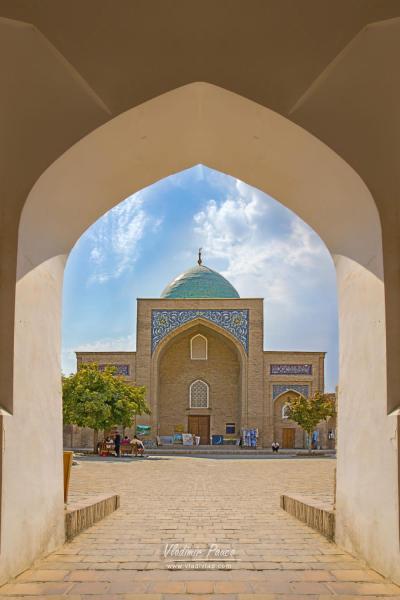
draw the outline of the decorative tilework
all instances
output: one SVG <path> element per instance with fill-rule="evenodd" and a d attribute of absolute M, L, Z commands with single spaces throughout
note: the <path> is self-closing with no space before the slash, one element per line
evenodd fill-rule
<path fill-rule="evenodd" d="M 107 366 L 111 366 L 116 368 L 116 375 L 130 376 L 129 375 L 129 365 L 127 364 L 100 364 L 99 363 L 98 368 L 100 371 L 104 371 Z"/>
<path fill-rule="evenodd" d="M 293 391 L 297 392 L 305 397 L 309 397 L 309 385 L 303 385 L 293 384 L 295 385 L 287 384 L 273 384 L 272 388 L 273 390 L 272 396 L 274 400 L 283 393 L 287 391 Z"/>
<path fill-rule="evenodd" d="M 312 375 L 312 364 L 270 364 L 270 375 Z"/>
<path fill-rule="evenodd" d="M 198 318 L 202 318 L 216 324 L 230 333 L 241 343 L 247 353 L 248 352 L 249 336 L 249 309 L 243 309 L 200 310 L 191 309 L 181 310 L 158 310 L 152 310 L 152 353 L 164 337 L 184 324 L 189 322 Z"/>

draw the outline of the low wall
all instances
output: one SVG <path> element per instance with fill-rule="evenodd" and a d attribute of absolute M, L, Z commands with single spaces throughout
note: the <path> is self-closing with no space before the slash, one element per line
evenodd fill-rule
<path fill-rule="evenodd" d="M 67 542 L 79 533 L 91 526 L 116 510 L 120 505 L 120 496 L 116 494 L 106 494 L 87 498 L 79 502 L 73 503 L 69 505 L 65 512 L 65 535 Z"/>
<path fill-rule="evenodd" d="M 329 539 L 334 541 L 335 533 L 335 513 L 333 509 L 333 502 L 323 500 L 318 498 L 296 495 L 281 495 L 281 506 L 285 511 L 319 532 Z"/>

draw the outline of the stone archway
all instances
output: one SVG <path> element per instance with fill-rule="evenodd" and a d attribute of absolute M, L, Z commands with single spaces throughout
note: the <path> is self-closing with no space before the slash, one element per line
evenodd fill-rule
<path fill-rule="evenodd" d="M 226 173 L 230 173 L 277 198 L 311 225 L 325 242 L 334 257 L 337 273 L 340 317 L 340 347 L 339 418 L 340 440 L 337 488 L 337 541 L 387 574 L 400 577 L 398 546 L 398 500 L 393 495 L 398 476 L 395 420 L 387 417 L 385 323 L 381 233 L 378 214 L 372 197 L 362 180 L 341 158 L 310 134 L 272 111 L 215 86 L 197 83 L 175 90 L 124 113 L 81 140 L 44 172 L 29 195 L 20 221 L 15 325 L 14 396 L 9 408 L 14 414 L 5 423 L 6 436 L 13 440 L 29 431 L 32 437 L 46 429 L 53 452 L 23 459 L 10 450 L 3 471 L 3 513 L 4 573 L 25 569 L 39 554 L 50 550 L 62 542 L 61 447 L 60 333 L 62 277 L 67 254 L 82 232 L 98 217 L 129 194 L 161 178 L 200 162 Z M 33 491 L 28 497 L 17 493 L 21 484 Z M 374 518 L 384 510 L 385 522 Z M 381 469 L 381 456 L 385 456 L 386 470 Z M 29 540 L 21 552 L 20 539 Z M 45 502 L 40 489 L 47 487 Z M 358 428 L 351 425 L 357 418 Z"/>
<path fill-rule="evenodd" d="M 162 435 L 171 435 L 177 422 L 187 428 L 189 415 L 202 414 L 210 416 L 210 434 L 224 434 L 226 422 L 235 423 L 235 433 L 239 434 L 241 426 L 246 426 L 247 421 L 248 367 L 248 358 L 238 342 L 224 330 L 201 319 L 196 320 L 180 327 L 167 337 L 156 351 L 151 362 L 151 395 L 153 427 Z M 189 401 L 191 387 L 194 381 L 203 381 L 208 385 L 209 401 L 207 407 L 203 410 L 190 406 Z M 207 339 L 208 357 L 205 361 L 192 360 L 190 354 L 191 339 L 197 335 L 201 335 Z"/>
<path fill-rule="evenodd" d="M 282 448 L 306 448 L 307 435 L 301 427 L 295 422 L 290 420 L 285 413 L 285 409 L 290 398 L 294 396 L 302 396 L 301 392 L 294 385 L 294 389 L 288 386 L 287 390 L 278 395 L 273 401 L 274 436 L 274 440 L 278 442 Z M 335 425 L 335 417 L 329 420 L 320 422 L 315 428 L 315 432 L 317 436 L 316 447 L 323 449 L 331 449 L 335 442 L 329 443 L 328 433 Z M 290 445 L 287 441 L 290 440 Z"/>
<path fill-rule="evenodd" d="M 215 327 L 209 327 L 199 320 L 190 327 L 176 330 L 153 359 L 152 366 L 156 371 L 157 384 L 153 392 L 154 411 L 157 416 L 157 430 L 164 435 L 171 435 L 177 423 L 181 424 L 187 431 L 189 417 L 193 415 L 204 415 L 210 418 L 210 435 L 225 433 L 226 422 L 235 423 L 237 435 L 240 431 L 243 417 L 243 405 L 246 395 L 246 373 L 247 359 L 230 338 Z M 192 360 L 189 351 L 191 339 L 200 334 L 206 338 L 209 352 L 207 360 L 203 361 Z M 192 386 L 195 381 L 203 381 L 208 387 L 208 401 L 206 407 L 193 406 L 189 403 Z"/>
<path fill-rule="evenodd" d="M 274 440 L 278 442 L 281 448 L 304 448 L 304 432 L 296 423 L 288 420 L 284 412 L 286 404 L 289 398 L 294 395 L 300 395 L 298 391 L 288 388 L 288 389 L 275 398 L 273 402 L 274 437 Z"/>

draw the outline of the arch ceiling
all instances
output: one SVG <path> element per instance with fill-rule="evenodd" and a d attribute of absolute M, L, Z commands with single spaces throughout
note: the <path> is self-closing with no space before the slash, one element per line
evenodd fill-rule
<path fill-rule="evenodd" d="M 235 176 L 273 196 L 295 212 L 317 231 L 333 254 L 344 255 L 359 263 L 378 275 L 382 275 L 380 227 L 378 213 L 370 193 L 358 175 L 336 154 L 313 136 L 277 113 L 230 92 L 206 83 L 194 83 L 165 94 L 116 117 L 81 140 L 60 157 L 40 178 L 29 195 L 20 224 L 20 275 L 54 256 L 67 254 L 85 229 L 102 214 L 127 196 L 164 177 L 199 163 Z"/>
<path fill-rule="evenodd" d="M 370 23 L 400 16 L 400 6 L 397 0 L 381 0 L 334 2 L 327 0 L 310 0 L 300 3 L 296 0 L 252 0 L 251 4 L 244 0 L 205 0 L 201 1 L 175 0 L 171 3 L 155 0 L 144 2 L 103 0 L 99 11 L 99 0 L 66 0 L 33 2 L 29 0 L 1 0 L 0 16 L 34 25 L 65 58 L 103 101 L 113 116 L 163 93 L 195 81 L 206 81 L 237 93 L 285 114 L 351 40 Z"/>

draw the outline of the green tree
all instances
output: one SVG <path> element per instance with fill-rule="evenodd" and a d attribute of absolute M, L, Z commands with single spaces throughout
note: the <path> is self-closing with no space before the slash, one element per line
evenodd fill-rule
<path fill-rule="evenodd" d="M 298 424 L 307 434 L 309 452 L 311 452 L 311 435 L 317 425 L 322 421 L 334 416 L 336 413 L 335 401 L 331 395 L 322 393 L 317 391 L 310 398 L 306 398 L 300 394 L 289 398 L 287 404 L 287 409 L 286 413 L 287 417 Z"/>
<path fill-rule="evenodd" d="M 114 398 L 113 413 L 114 423 L 121 425 L 124 429 L 128 427 L 132 427 L 136 417 L 136 415 L 146 414 L 150 414 L 150 410 L 145 399 L 145 386 L 135 386 L 128 384 L 122 377 L 114 376 Z"/>
<path fill-rule="evenodd" d="M 97 451 L 98 431 L 110 429 L 115 425 L 126 427 L 132 426 L 136 415 L 145 413 L 149 414 L 150 410 L 145 400 L 145 388 L 141 386 L 134 386 L 128 383 L 120 376 L 116 375 L 116 367 L 108 366 L 100 372 L 96 363 L 86 363 L 80 367 L 77 373 L 64 377 L 62 382 L 63 392 L 63 419 L 65 424 L 72 424 L 84 427 L 88 427 L 94 429 L 94 451 Z"/>

